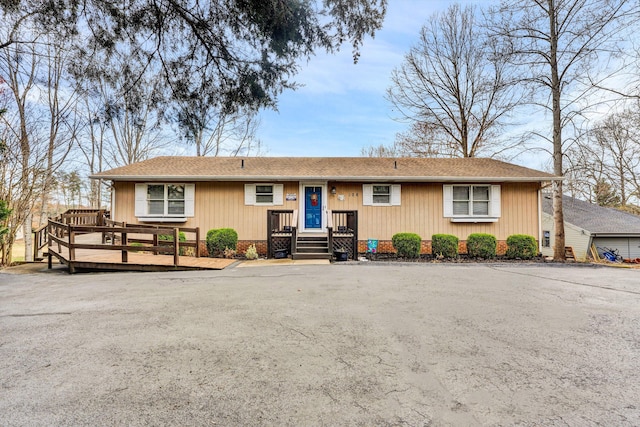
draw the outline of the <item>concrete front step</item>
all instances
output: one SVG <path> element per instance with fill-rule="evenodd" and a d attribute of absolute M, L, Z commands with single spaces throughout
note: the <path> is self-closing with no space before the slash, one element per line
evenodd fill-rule
<path fill-rule="evenodd" d="M 328 253 L 303 253 L 297 252 L 292 255 L 292 259 L 294 260 L 309 259 L 331 259 L 332 255 Z"/>
<path fill-rule="evenodd" d="M 326 247 L 297 247 L 296 250 L 299 253 L 329 253 L 328 247 L 324 246 Z"/>

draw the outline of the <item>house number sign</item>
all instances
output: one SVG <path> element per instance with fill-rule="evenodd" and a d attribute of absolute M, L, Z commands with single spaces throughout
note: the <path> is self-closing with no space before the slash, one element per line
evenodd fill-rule
<path fill-rule="evenodd" d="M 286 196 L 286 201 L 296 201 L 297 199 L 297 194 L 295 193 L 287 193 Z"/>

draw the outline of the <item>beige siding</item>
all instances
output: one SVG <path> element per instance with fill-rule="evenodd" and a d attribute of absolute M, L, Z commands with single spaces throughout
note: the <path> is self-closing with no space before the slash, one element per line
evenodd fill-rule
<path fill-rule="evenodd" d="M 589 245 L 591 238 L 589 232 L 581 228 L 565 222 L 565 246 L 574 248 L 573 249 L 576 260 L 585 261 L 588 255 L 589 249 Z M 544 256 L 554 256 L 555 232 L 555 227 L 552 215 L 543 213 L 542 220 L 542 230 L 550 230 L 550 247 L 541 249 Z"/>
<path fill-rule="evenodd" d="M 463 240 L 467 238 L 469 234 L 477 232 L 493 234 L 499 240 L 505 240 L 510 234 L 528 234 L 538 238 L 538 184 L 501 184 L 501 217 L 496 223 L 453 223 L 443 216 L 443 185 L 432 183 L 402 183 L 400 206 L 362 206 L 362 183 L 335 183 L 329 182 L 329 188 L 335 186 L 338 194 L 329 196 L 329 210 L 358 210 L 359 232 L 359 239 L 374 238 L 387 241 L 397 232 L 413 232 L 418 234 L 425 240 L 429 240 L 433 234 L 439 233 L 452 234 Z M 344 195 L 344 201 L 339 200 L 339 195 Z"/>
<path fill-rule="evenodd" d="M 472 232 L 492 233 L 499 240 L 505 240 L 509 235 L 519 233 L 538 237 L 538 183 L 501 184 L 501 218 L 496 223 L 453 223 L 443 216 L 443 184 L 425 183 L 404 183 L 401 187 L 401 206 L 362 206 L 362 183 L 329 182 L 326 188 L 336 187 L 336 195 L 326 194 L 328 208 L 332 210 L 357 210 L 359 223 L 358 235 L 360 239 L 375 238 L 388 241 L 397 232 L 415 232 L 428 241 L 434 233 L 452 234 L 464 240 Z M 244 206 L 244 182 L 196 182 L 195 187 L 195 217 L 187 219 L 186 227 L 200 227 L 203 233 L 212 228 L 230 227 L 236 229 L 241 240 L 266 239 L 266 212 L 270 209 L 298 209 L 301 196 L 298 182 L 284 182 L 284 194 L 297 194 L 298 201 L 286 201 L 280 206 Z M 114 216 L 116 220 L 132 223 L 138 222 L 134 215 L 134 182 L 115 182 L 116 198 Z"/>
<path fill-rule="evenodd" d="M 244 201 L 244 183 L 232 182 L 196 182 L 195 187 L 195 214 L 194 218 L 188 218 L 187 222 L 179 225 L 186 227 L 200 227 L 204 235 L 209 229 L 231 227 L 238 232 L 240 239 L 251 239 L 262 240 L 266 239 L 266 230 L 267 210 L 274 209 L 294 210 L 298 208 L 298 203 L 294 201 L 284 201 L 284 205 L 272 206 L 245 206 Z M 114 219 L 131 223 L 138 222 L 134 214 L 135 200 L 135 184 L 131 182 L 116 182 L 116 198 Z M 291 193 L 298 193 L 298 182 L 284 182 L 284 194 Z M 280 182 L 272 182 L 276 184 Z"/>
<path fill-rule="evenodd" d="M 550 243 L 549 247 L 542 247 L 541 251 L 544 256 L 554 256 L 554 229 L 555 231 L 553 218 L 550 214 L 542 213 L 542 231 L 544 232 L 545 230 L 550 232 Z"/>

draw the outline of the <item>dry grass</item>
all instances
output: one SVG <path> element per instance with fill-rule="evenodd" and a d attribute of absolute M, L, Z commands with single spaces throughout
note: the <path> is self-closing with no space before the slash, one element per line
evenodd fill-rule
<path fill-rule="evenodd" d="M 12 263 L 19 262 L 23 262 L 25 259 L 24 253 L 25 249 L 25 245 L 24 240 L 18 240 L 14 243 L 12 251 Z"/>

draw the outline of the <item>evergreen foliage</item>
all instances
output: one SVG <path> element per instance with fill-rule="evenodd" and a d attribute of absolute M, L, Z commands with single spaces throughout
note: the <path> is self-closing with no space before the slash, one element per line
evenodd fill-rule
<path fill-rule="evenodd" d="M 392 236 L 392 246 L 396 249 L 398 256 L 402 257 L 411 258 L 415 258 L 419 257 L 420 253 L 421 245 L 421 237 L 414 233 L 398 233 Z"/>
<path fill-rule="evenodd" d="M 475 233 L 469 235 L 467 239 L 467 253 L 469 257 L 477 258 L 490 259 L 495 258 L 497 249 L 497 241 L 494 235 L 482 233 Z"/>
<path fill-rule="evenodd" d="M 458 246 L 459 240 L 456 236 L 452 235 L 444 234 L 434 234 L 432 237 L 432 253 L 434 257 L 439 256 L 446 258 L 456 258 L 458 255 Z"/>

